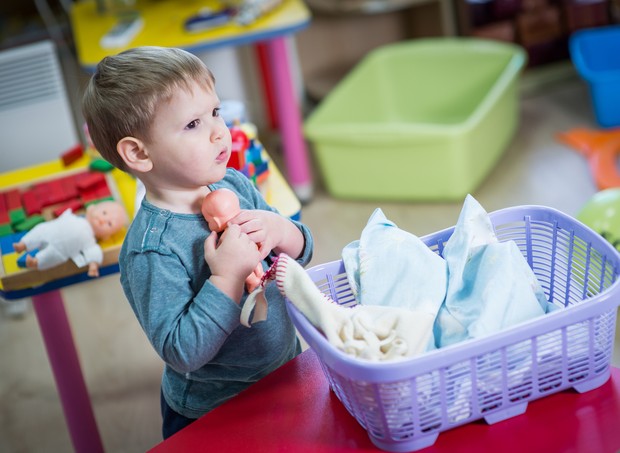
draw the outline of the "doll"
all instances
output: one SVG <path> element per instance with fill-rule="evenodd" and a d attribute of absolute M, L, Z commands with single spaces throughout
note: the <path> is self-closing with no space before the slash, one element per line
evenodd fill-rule
<path fill-rule="evenodd" d="M 225 188 L 210 192 L 203 201 L 201 210 L 204 217 L 207 220 L 210 230 L 219 233 L 225 230 L 229 220 L 235 217 L 240 211 L 239 199 L 234 192 Z M 246 280 L 246 288 L 248 292 L 252 292 L 260 283 L 261 278 L 263 274 L 263 269 L 260 262 Z"/>
<path fill-rule="evenodd" d="M 71 259 L 79 268 L 88 265 L 88 276 L 93 277 L 99 277 L 99 267 L 103 260 L 103 252 L 97 241 L 106 239 L 126 226 L 128 219 L 126 212 L 120 203 L 113 201 L 106 201 L 89 205 L 86 210 L 85 216 L 75 215 L 70 208 L 63 212 L 58 218 L 38 224 L 17 242 L 13 244 L 14 250 L 19 253 L 38 249 L 34 256 L 30 254 L 26 256 L 26 267 L 34 269 L 44 270 L 54 267 Z"/>

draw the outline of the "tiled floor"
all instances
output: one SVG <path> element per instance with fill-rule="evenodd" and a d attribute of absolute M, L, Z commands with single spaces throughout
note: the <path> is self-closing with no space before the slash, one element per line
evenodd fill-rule
<path fill-rule="evenodd" d="M 97 419 L 106 450 L 112 452 L 143 452 L 160 441 L 159 389 L 161 364 L 142 333 L 122 293 L 117 275 L 66 288 L 63 292 Z M 533 79 L 541 81 L 541 75 L 528 75 L 524 80 L 518 134 L 493 172 L 473 195 L 490 211 L 507 206 L 526 204 L 549 205 L 574 216 L 596 191 L 583 157 L 554 140 L 554 133 L 578 126 L 594 126 L 585 86 L 575 75 L 561 71 L 566 75 L 538 89 L 531 89 Z M 68 452 L 72 449 L 47 358 L 34 314 L 31 309 L 19 320 L 0 315 L 0 452 Z M 352 202 L 332 199 L 319 186 L 313 201 L 303 208 L 302 218 L 314 232 L 316 248 L 313 264 L 338 259 L 342 247 L 357 238 L 374 208 L 379 207 L 401 228 L 420 236 L 454 224 L 461 207 L 461 203 L 400 203 Z M 613 364 L 620 365 L 617 347 Z"/>

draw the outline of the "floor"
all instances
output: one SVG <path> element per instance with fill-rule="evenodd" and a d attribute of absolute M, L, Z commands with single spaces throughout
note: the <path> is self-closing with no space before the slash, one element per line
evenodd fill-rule
<path fill-rule="evenodd" d="M 145 338 L 125 300 L 116 275 L 67 288 L 63 292 L 99 427 L 106 450 L 110 452 L 142 452 L 160 441 L 159 384 L 162 365 Z M 554 134 L 578 126 L 594 126 L 586 87 L 566 66 L 557 70 L 527 74 L 523 79 L 520 112 L 520 129 L 499 163 L 486 180 L 473 194 L 488 211 L 514 205 L 531 204 L 548 205 L 575 216 L 596 190 L 583 157 L 554 140 Z M 29 307 L 23 316 L 14 319 L 5 312 L 0 319 L 0 452 L 69 452 L 72 448 L 34 312 Z M 371 212 L 378 206 L 401 228 L 420 236 L 454 224 L 461 208 L 461 203 L 397 203 L 355 202 L 333 199 L 323 189 L 317 176 L 317 189 L 313 200 L 303 208 L 302 219 L 312 229 L 317 245 L 312 265 L 338 259 L 341 249 L 351 241 L 357 239 Z M 620 366 L 620 357 L 617 346 L 613 363 Z"/>

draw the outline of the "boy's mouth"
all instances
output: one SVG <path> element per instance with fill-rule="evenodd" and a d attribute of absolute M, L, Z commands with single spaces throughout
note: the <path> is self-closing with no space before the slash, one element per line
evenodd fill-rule
<path fill-rule="evenodd" d="M 217 155 L 216 160 L 218 162 L 227 162 L 229 159 L 230 154 L 229 153 L 227 148 L 225 148 Z"/>

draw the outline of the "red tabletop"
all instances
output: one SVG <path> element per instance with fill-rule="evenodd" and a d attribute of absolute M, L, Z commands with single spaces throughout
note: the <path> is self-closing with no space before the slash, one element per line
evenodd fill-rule
<path fill-rule="evenodd" d="M 150 452 L 258 452 L 333 453 L 382 451 L 372 444 L 365 431 L 349 413 L 330 390 L 313 350 L 308 350 L 225 404 L 214 410 L 180 432 L 153 448 Z M 620 449 L 620 370 L 613 367 L 610 380 L 597 389 L 581 394 L 571 389 L 529 403 L 526 413 L 492 425 L 479 421 L 440 433 L 435 445 L 419 451 L 426 453 L 446 452 L 529 452 L 576 452 L 617 453 Z"/>

